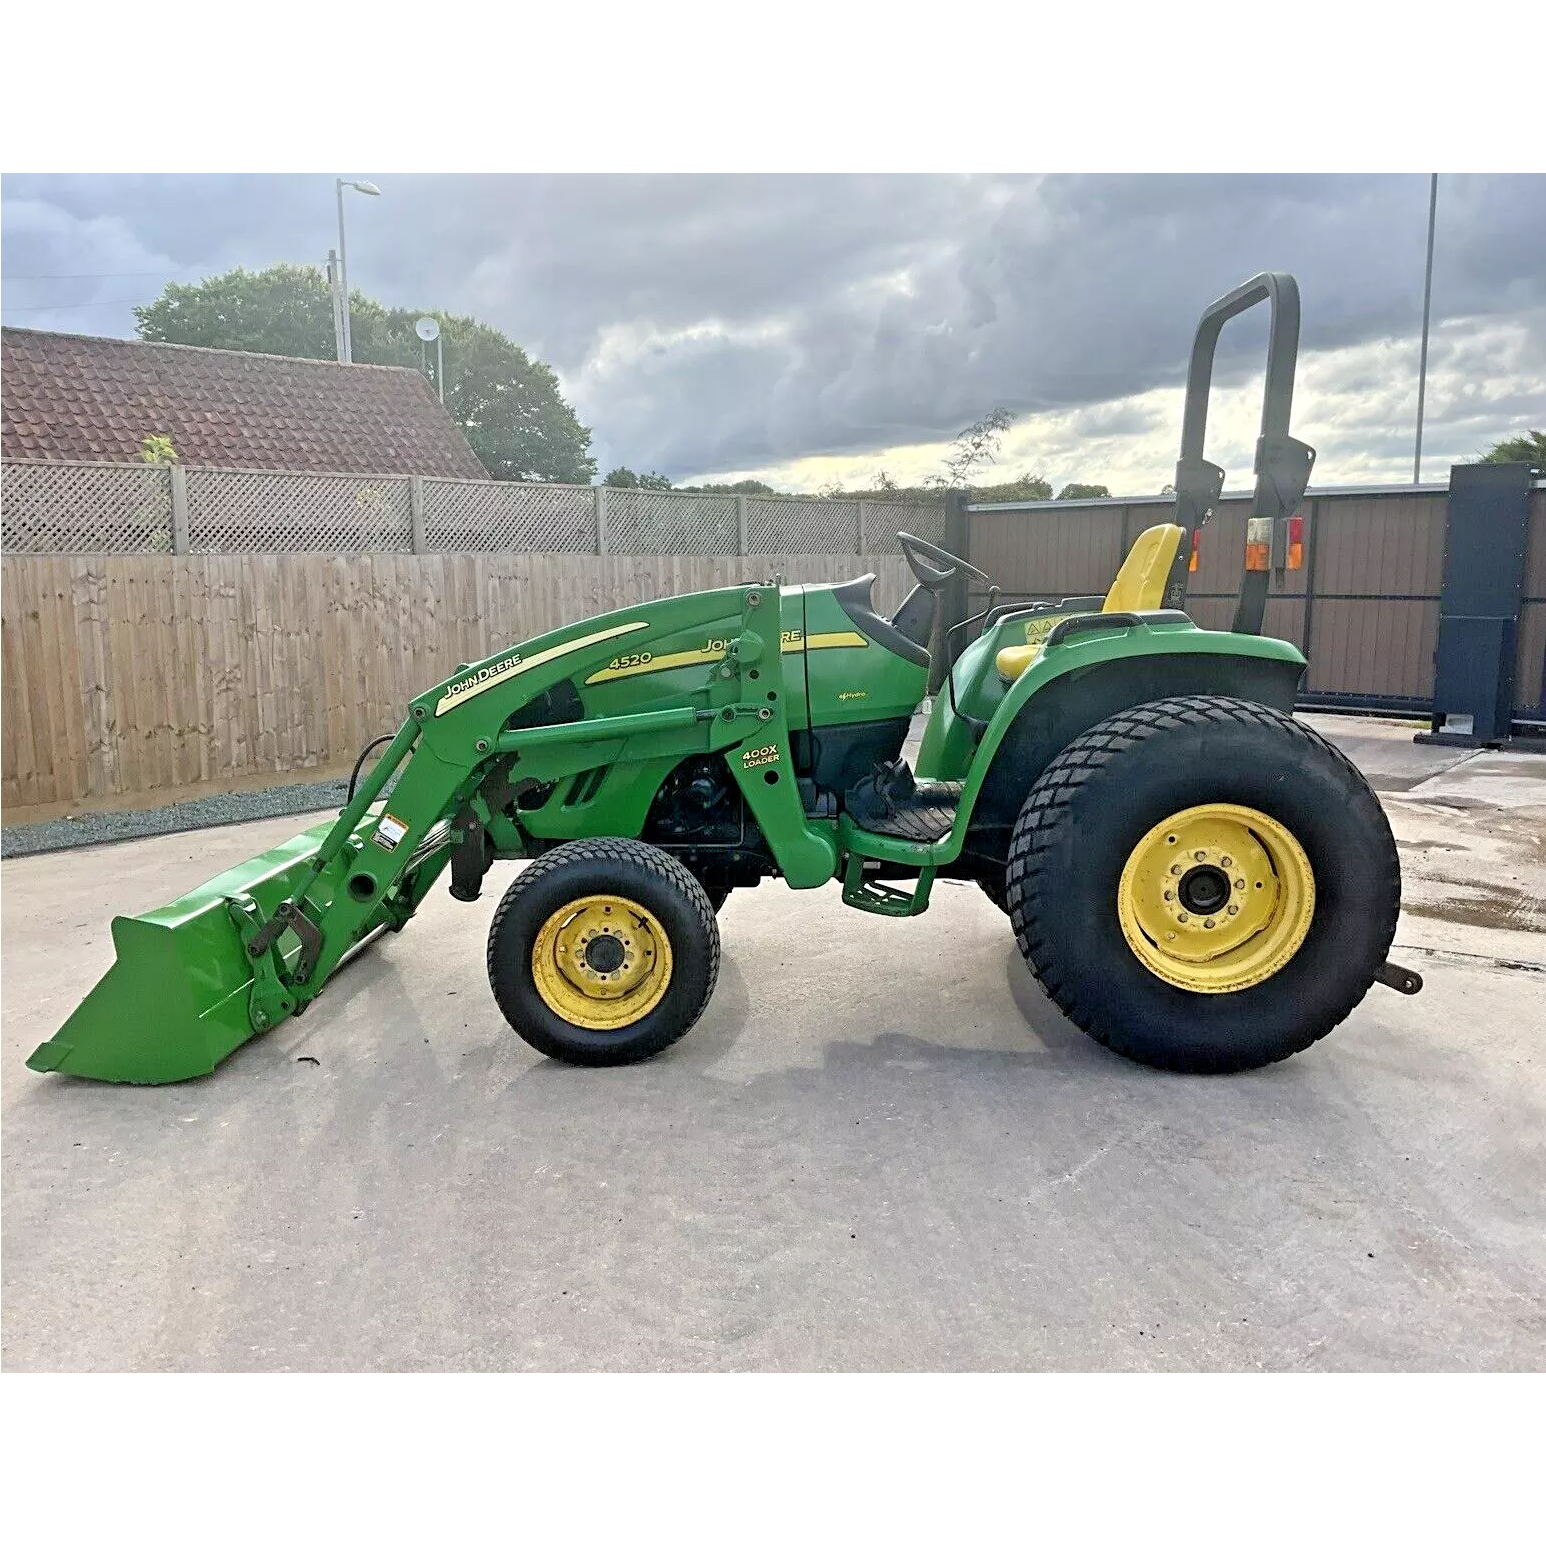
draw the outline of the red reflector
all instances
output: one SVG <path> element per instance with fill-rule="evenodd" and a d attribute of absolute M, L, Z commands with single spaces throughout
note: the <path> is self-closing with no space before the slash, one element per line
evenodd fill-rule
<path fill-rule="evenodd" d="M 1200 539 L 1201 528 L 1194 528 L 1191 535 L 1191 551 L 1188 564 L 1188 570 L 1192 573 L 1197 572 L 1199 565 Z"/>
<path fill-rule="evenodd" d="M 1288 519 L 1288 544 L 1287 567 L 1292 570 L 1297 570 L 1303 567 L 1303 537 L 1304 517 L 1296 515 Z"/>

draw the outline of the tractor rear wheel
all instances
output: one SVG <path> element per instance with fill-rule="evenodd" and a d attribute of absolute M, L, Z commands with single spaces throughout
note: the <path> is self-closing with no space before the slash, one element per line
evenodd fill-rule
<path fill-rule="evenodd" d="M 522 1038 L 549 1057 L 587 1066 L 627 1064 L 653 1056 L 682 1037 L 702 1015 L 717 978 L 721 945 L 713 906 L 698 880 L 675 858 L 642 841 L 595 837 L 565 843 L 529 864 L 510 886 L 495 913 L 488 940 L 487 965 L 494 996 L 506 1019 Z"/>
<path fill-rule="evenodd" d="M 1098 1042 L 1132 1059 L 1179 1072 L 1229 1072 L 1267 1065 L 1310 1046 L 1346 1017 L 1370 987 L 1393 939 L 1400 899 L 1399 859 L 1384 811 L 1362 776 L 1339 750 L 1298 721 L 1264 705 L 1230 698 L 1195 695 L 1139 705 L 1109 717 L 1070 743 L 1034 784 L 1015 825 L 1006 874 L 1010 913 L 1022 954 L 1059 1007 Z"/>

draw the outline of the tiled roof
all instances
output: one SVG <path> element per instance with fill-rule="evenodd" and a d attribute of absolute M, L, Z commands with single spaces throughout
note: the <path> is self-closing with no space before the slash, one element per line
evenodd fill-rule
<path fill-rule="evenodd" d="M 419 371 L 8 328 L 3 328 L 0 370 L 4 458 L 35 460 L 137 462 L 145 435 L 169 435 L 184 465 L 324 472 L 401 473 L 484 479 L 488 474 Z"/>

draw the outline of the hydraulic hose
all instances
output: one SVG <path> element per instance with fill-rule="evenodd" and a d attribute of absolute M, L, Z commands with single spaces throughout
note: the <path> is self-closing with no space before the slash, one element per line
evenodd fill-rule
<path fill-rule="evenodd" d="M 395 738 L 395 732 L 380 736 L 369 742 L 360 753 L 351 773 L 348 786 L 347 804 L 353 801 L 359 776 L 370 753 L 377 747 L 390 742 Z"/>

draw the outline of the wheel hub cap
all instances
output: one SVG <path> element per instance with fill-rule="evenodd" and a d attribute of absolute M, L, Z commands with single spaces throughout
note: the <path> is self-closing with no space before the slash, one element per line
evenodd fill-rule
<path fill-rule="evenodd" d="M 1144 967 L 1175 987 L 1203 993 L 1237 992 L 1260 983 L 1282 969 L 1303 944 L 1315 912 L 1314 874 L 1302 845 L 1284 825 L 1254 808 L 1225 803 L 1188 807 L 1150 829 L 1131 850 L 1118 883 L 1117 911 L 1125 939 Z"/>
<path fill-rule="evenodd" d="M 672 975 L 672 954 L 668 935 L 654 914 L 639 903 L 609 894 L 582 897 L 553 911 L 537 933 L 532 952 L 533 978 L 539 994 L 552 1011 L 575 1026 L 596 1030 L 618 1030 L 635 1023 L 651 1012 L 665 995 Z"/>

